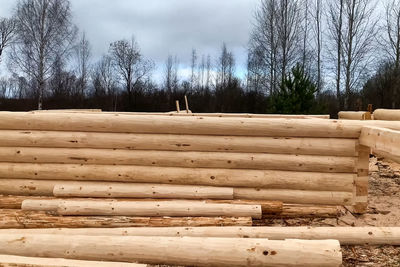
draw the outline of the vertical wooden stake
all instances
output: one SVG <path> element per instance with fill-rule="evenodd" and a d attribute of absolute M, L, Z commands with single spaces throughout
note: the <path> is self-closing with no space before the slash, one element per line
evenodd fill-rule
<path fill-rule="evenodd" d="M 189 106 L 187 97 L 185 94 L 184 98 L 185 98 L 186 112 L 187 113 L 189 113 Z"/>
<path fill-rule="evenodd" d="M 180 107 L 179 102 L 180 101 L 176 100 L 176 107 L 177 113 L 180 113 Z"/>

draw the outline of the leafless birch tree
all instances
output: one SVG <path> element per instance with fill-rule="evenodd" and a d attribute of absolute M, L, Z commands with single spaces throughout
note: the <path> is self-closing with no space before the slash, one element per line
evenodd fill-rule
<path fill-rule="evenodd" d="M 70 2 L 67 0 L 20 0 L 17 5 L 15 14 L 16 28 L 16 40 L 13 46 L 12 53 L 10 58 L 14 64 L 24 73 L 35 80 L 37 85 L 38 103 L 38 109 L 42 109 L 43 96 L 46 88 L 46 82 L 50 77 L 52 66 L 57 58 L 64 58 L 71 48 L 76 35 L 77 29 L 72 23 L 72 17 L 70 7 Z"/>

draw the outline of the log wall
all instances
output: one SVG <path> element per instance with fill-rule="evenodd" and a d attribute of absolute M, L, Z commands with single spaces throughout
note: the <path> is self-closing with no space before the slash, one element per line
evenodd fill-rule
<path fill-rule="evenodd" d="M 366 151 L 359 144 L 359 137 L 363 124 L 299 116 L 295 117 L 203 116 L 170 116 L 151 114 L 144 115 L 115 113 L 43 112 L 0 112 L 0 194 L 20 196 L 121 198 L 245 200 L 258 201 L 280 201 L 286 204 L 325 206 L 345 205 L 353 207 L 356 213 L 365 211 L 367 191 Z M 131 216 L 135 214 L 116 213 L 120 216 Z"/>

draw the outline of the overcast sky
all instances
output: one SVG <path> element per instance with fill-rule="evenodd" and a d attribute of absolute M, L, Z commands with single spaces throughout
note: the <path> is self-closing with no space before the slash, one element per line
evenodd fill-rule
<path fill-rule="evenodd" d="M 259 0 L 112 0 L 71 0 L 73 14 L 75 23 L 81 31 L 85 31 L 92 46 L 94 60 L 98 59 L 101 55 L 107 52 L 110 43 L 118 39 L 129 38 L 133 34 L 137 40 L 144 56 L 151 59 L 157 64 L 158 68 L 155 72 L 155 78 L 159 80 L 160 73 L 168 54 L 177 55 L 183 68 L 188 68 L 192 48 L 196 48 L 199 54 L 210 54 L 215 57 L 219 52 L 222 43 L 226 42 L 228 48 L 234 52 L 237 60 L 237 73 L 242 76 L 241 66 L 245 65 L 246 59 L 246 50 L 253 13 Z M 0 17 L 7 17 L 11 15 L 17 0 L 0 0 Z"/>

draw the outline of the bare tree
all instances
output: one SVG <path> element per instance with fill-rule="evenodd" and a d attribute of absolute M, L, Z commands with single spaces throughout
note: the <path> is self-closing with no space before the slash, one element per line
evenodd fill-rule
<path fill-rule="evenodd" d="M 218 60 L 217 65 L 217 87 L 224 89 L 225 88 L 232 82 L 234 76 L 235 66 L 235 60 L 232 52 L 229 52 L 225 43 L 223 43 L 221 54 Z"/>
<path fill-rule="evenodd" d="M 191 58 L 191 73 L 190 82 L 190 86 L 192 90 L 195 88 L 195 84 L 197 83 L 198 76 L 197 78 L 196 72 L 197 64 L 197 60 L 198 58 L 196 49 L 192 49 Z"/>
<path fill-rule="evenodd" d="M 165 84 L 164 87 L 170 95 L 172 91 L 176 91 L 179 83 L 178 70 L 179 72 L 179 62 L 177 56 L 174 56 L 170 55 L 167 60 L 165 64 L 165 75 L 164 79 Z"/>
<path fill-rule="evenodd" d="M 211 75 L 212 70 L 211 57 L 210 55 L 207 55 L 206 68 L 206 88 L 209 89 L 210 89 L 212 81 L 211 82 L 212 77 L 212 73 Z"/>
<path fill-rule="evenodd" d="M 361 85 L 362 79 L 368 74 L 369 68 L 373 60 L 372 49 L 375 47 L 374 44 L 377 27 L 377 21 L 372 14 L 375 7 L 373 0 L 344 0 L 344 18 L 346 23 L 344 24 L 343 55 L 343 62 L 345 81 L 345 89 L 344 108 L 348 109 L 351 92 Z"/>
<path fill-rule="evenodd" d="M 336 96 L 339 103 L 339 110 L 342 106 L 340 102 L 341 102 L 341 74 L 342 58 L 343 36 L 343 20 L 344 0 L 338 1 L 330 1 L 328 7 L 328 22 L 329 36 L 331 40 L 332 40 L 330 44 L 331 58 L 336 61 L 335 68 L 336 92 Z"/>
<path fill-rule="evenodd" d="M 316 53 L 317 53 L 316 57 L 317 61 L 317 77 L 316 81 L 317 85 L 317 92 L 320 93 L 322 88 L 322 46 L 323 48 L 322 41 L 323 43 L 322 37 L 323 39 L 322 32 L 322 0 L 315 0 L 314 3 L 312 11 L 312 17 L 314 21 L 314 25 L 313 30 L 314 30 Z"/>
<path fill-rule="evenodd" d="M 87 87 L 89 76 L 90 70 L 90 66 L 91 48 L 90 44 L 86 37 L 86 33 L 83 33 L 78 43 L 75 47 L 75 55 L 77 63 L 77 67 L 79 95 L 82 97 L 84 96 Z"/>
<path fill-rule="evenodd" d="M 115 76 L 111 57 L 108 55 L 104 55 L 95 66 L 94 69 L 92 79 L 94 84 L 96 81 L 98 84 L 94 86 L 96 95 L 113 95 L 115 94 L 116 86 L 116 78 Z"/>
<path fill-rule="evenodd" d="M 51 73 L 51 68 L 55 61 L 56 57 L 64 58 L 71 48 L 77 32 L 76 28 L 72 23 L 72 17 L 70 7 L 70 2 L 67 0 L 20 0 L 17 5 L 15 17 L 16 23 L 16 41 L 13 46 L 11 57 L 13 64 L 36 81 L 38 97 L 38 109 L 42 109 L 42 105 L 46 82 L 49 78 Z"/>
<path fill-rule="evenodd" d="M 398 87 L 400 84 L 400 79 L 397 78 L 400 74 L 400 0 L 392 0 L 386 4 L 386 14 L 384 26 L 384 32 L 387 34 L 381 40 L 382 48 L 384 48 L 385 55 L 391 63 L 392 61 L 394 65 L 394 71 L 396 75 L 396 84 L 393 87 L 392 108 L 396 108 L 398 102 Z"/>
<path fill-rule="evenodd" d="M 142 56 L 138 45 L 133 36 L 131 41 L 124 40 L 116 41 L 110 45 L 110 53 L 114 67 L 118 74 L 125 84 L 125 88 L 128 94 L 129 101 L 129 105 L 132 105 L 133 92 L 135 88 L 139 83 L 144 81 L 146 77 L 150 72 L 153 67 L 153 63 L 150 61 L 144 60 Z"/>
<path fill-rule="evenodd" d="M 279 82 L 285 77 L 288 70 L 294 66 L 297 62 L 301 61 L 303 54 L 301 49 L 307 45 L 301 42 L 301 37 L 305 29 L 301 30 L 302 20 L 299 0 L 263 0 L 260 5 L 255 14 L 255 26 L 251 35 L 250 44 L 250 53 L 253 53 L 249 58 L 250 62 L 249 66 L 258 67 L 254 68 L 258 70 L 264 69 L 264 74 L 257 73 L 258 79 L 263 78 L 267 80 L 264 83 L 268 88 L 270 95 L 277 90 Z M 304 37 L 303 42 L 307 41 Z M 249 74 L 253 73 L 250 69 Z"/>
<path fill-rule="evenodd" d="M 1 64 L 1 59 L 3 52 L 11 43 L 14 37 L 15 33 L 16 24 L 14 19 L 10 19 L 4 18 L 0 20 L 0 62 Z"/>

